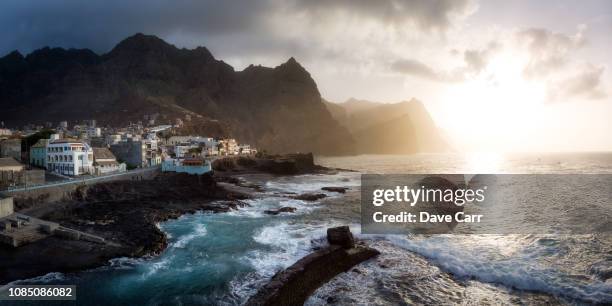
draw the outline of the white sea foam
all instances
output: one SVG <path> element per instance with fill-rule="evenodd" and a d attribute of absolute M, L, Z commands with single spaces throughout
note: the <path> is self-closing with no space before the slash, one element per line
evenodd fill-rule
<path fill-rule="evenodd" d="M 179 237 L 178 240 L 173 243 L 172 243 L 171 247 L 176 248 L 185 248 L 192 240 L 196 238 L 205 236 L 207 233 L 206 227 L 202 224 L 197 224 L 194 229 L 193 232 L 183 236 Z"/>
<path fill-rule="evenodd" d="M 163 270 L 167 270 L 174 259 L 174 256 L 167 256 L 152 261 L 147 265 L 146 266 L 147 270 L 141 275 L 141 280 L 145 280 L 152 276 L 153 275 Z"/>
<path fill-rule="evenodd" d="M 333 175 L 305 175 L 286 178 L 266 182 L 265 188 L 272 191 L 301 193 L 312 192 L 319 192 L 334 196 L 339 194 L 332 192 L 321 191 L 321 188 L 330 186 L 349 187 L 355 187 L 360 186 L 360 178 L 358 174 L 350 172 L 340 172 L 339 174 Z"/>
<path fill-rule="evenodd" d="M 42 283 L 49 283 L 53 282 L 62 281 L 66 279 L 66 275 L 62 273 L 58 272 L 52 272 L 44 275 L 22 280 L 17 280 L 9 283 L 5 286 L 8 286 L 20 284 L 37 283 L 37 284 Z"/>
<path fill-rule="evenodd" d="M 270 215 L 265 213 L 266 210 L 275 210 L 284 207 L 291 207 L 296 208 L 296 211 L 292 213 L 288 213 L 285 215 L 299 215 L 308 213 L 319 208 L 318 203 L 314 202 L 306 202 L 301 200 L 282 198 L 284 197 L 267 197 L 269 198 L 253 199 L 247 200 L 247 203 L 251 206 L 246 206 L 226 213 L 227 215 L 232 216 L 255 218 L 271 217 Z"/>
<path fill-rule="evenodd" d="M 483 282 L 495 283 L 518 289 L 545 292 L 558 296 L 562 296 L 589 302 L 612 303 L 612 284 L 595 280 L 583 281 L 577 280 L 565 275 L 558 270 L 540 265 L 531 258 L 531 253 L 524 256 L 519 255 L 500 259 L 493 259 L 489 258 L 477 249 L 463 247 L 449 243 L 442 243 L 437 239 L 413 240 L 390 235 L 389 240 L 396 245 L 404 249 L 414 252 L 432 260 L 436 265 L 460 278 L 473 278 Z"/>
<path fill-rule="evenodd" d="M 145 260 L 141 258 L 119 257 L 121 258 L 116 258 L 109 260 L 109 267 L 115 269 L 132 269 L 136 266 L 140 264 Z"/>

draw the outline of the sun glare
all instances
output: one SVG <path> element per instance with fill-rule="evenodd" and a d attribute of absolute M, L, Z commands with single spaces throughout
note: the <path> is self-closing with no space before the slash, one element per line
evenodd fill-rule
<path fill-rule="evenodd" d="M 540 117 L 546 92 L 544 84 L 536 82 L 525 77 L 523 71 L 527 64 L 527 58 L 519 54 L 507 53 L 501 53 L 492 59 L 483 72 L 478 74 L 478 76 L 456 85 L 446 92 L 444 101 L 451 132 L 458 138 L 467 138 L 481 143 L 484 138 L 488 147 L 495 147 L 499 150 L 499 145 L 494 144 L 503 136 L 511 136 L 534 127 L 538 122 L 537 118 Z"/>

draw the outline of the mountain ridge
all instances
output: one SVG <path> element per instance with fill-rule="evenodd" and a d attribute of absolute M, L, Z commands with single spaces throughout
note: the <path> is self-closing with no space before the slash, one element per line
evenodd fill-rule
<path fill-rule="evenodd" d="M 383 103 L 351 98 L 342 103 L 324 102 L 333 117 L 352 134 L 356 142 L 357 150 L 362 153 L 377 154 L 389 153 L 398 154 L 409 154 L 422 152 L 433 153 L 450 151 L 449 146 L 444 139 L 421 101 L 415 98 L 394 103 Z"/>
<path fill-rule="evenodd" d="M 16 51 L 0 58 L 0 107 L 4 110 L 0 118 L 6 125 L 96 119 L 103 125 L 117 126 L 140 120 L 147 114 L 159 113 L 162 120 L 170 122 L 176 118 L 183 118 L 186 111 L 196 113 L 203 118 L 223 122 L 225 127 L 199 131 L 217 137 L 232 137 L 271 152 L 311 151 L 321 154 L 349 154 L 355 152 L 351 135 L 333 119 L 323 104 L 316 84 L 309 73 L 293 57 L 273 68 L 254 66 L 238 71 L 226 63 L 216 59 L 204 46 L 193 49 L 178 48 L 155 36 L 138 33 L 121 41 L 107 53 L 99 55 L 87 49 L 40 48 L 25 56 Z"/>
<path fill-rule="evenodd" d="M 276 153 L 311 151 L 318 154 L 337 155 L 378 152 L 410 153 L 440 149 L 422 140 L 436 137 L 433 122 L 421 102 L 415 99 L 410 100 L 412 107 L 401 104 L 390 106 L 365 100 L 350 99 L 343 105 L 336 107 L 322 99 L 316 83 L 309 72 L 293 57 L 275 67 L 251 65 L 239 71 L 223 61 L 216 59 L 205 46 L 192 49 L 179 48 L 155 36 L 138 33 L 123 39 L 109 51 L 100 55 L 88 49 L 40 48 L 25 56 L 15 50 L 0 59 L 0 120 L 11 126 L 22 124 L 97 119 L 101 125 L 120 126 L 141 120 L 147 115 L 160 114 L 158 122 L 169 123 L 188 114 L 193 118 L 187 131 L 214 137 L 232 137 L 261 149 Z M 401 143 L 402 150 L 387 147 L 388 140 L 373 150 L 363 141 L 357 141 L 352 135 L 375 137 L 387 139 L 381 126 L 388 128 Z M 398 115 L 407 115 L 408 122 L 393 119 Z"/>

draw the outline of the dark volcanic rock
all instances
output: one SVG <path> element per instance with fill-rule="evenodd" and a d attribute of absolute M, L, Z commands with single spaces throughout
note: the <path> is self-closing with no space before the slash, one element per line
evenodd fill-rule
<path fill-rule="evenodd" d="M 268 284 L 263 287 L 253 296 L 247 301 L 246 305 L 302 305 L 314 291 L 340 273 L 349 271 L 354 266 L 379 254 L 377 250 L 360 245 L 355 246 L 354 248 L 346 249 L 336 245 L 332 245 L 323 249 L 317 250 L 303 258 L 287 269 L 274 275 Z"/>
<path fill-rule="evenodd" d="M 612 258 L 608 258 L 610 259 L 605 260 L 592 264 L 589 268 L 589 272 L 604 281 L 609 279 L 612 278 Z"/>
<path fill-rule="evenodd" d="M 277 175 L 292 175 L 310 173 L 330 173 L 336 171 L 331 169 L 314 164 L 314 159 L 312 153 L 295 153 L 297 154 L 273 155 L 259 154 L 256 156 L 251 156 L 227 157 L 218 159 L 213 162 L 212 166 L 215 171 L 228 172 L 262 172 Z"/>
<path fill-rule="evenodd" d="M 292 213 L 296 211 L 296 208 L 292 207 L 282 207 L 276 210 L 265 210 L 264 213 L 266 214 L 273 215 L 277 215 L 280 213 L 286 212 L 288 213 Z"/>
<path fill-rule="evenodd" d="M 327 238 L 330 245 L 338 245 L 348 249 L 354 247 L 354 238 L 348 226 L 339 226 L 341 227 L 327 228 Z"/>
<path fill-rule="evenodd" d="M 315 193 L 306 193 L 296 196 L 295 196 L 292 198 L 299 200 L 308 201 L 312 202 L 321 199 L 325 198 L 326 196 L 325 194 Z"/>
<path fill-rule="evenodd" d="M 340 193 L 344 193 L 350 188 L 345 187 L 322 187 L 321 190 Z"/>
<path fill-rule="evenodd" d="M 199 211 L 224 212 L 246 205 L 242 200 L 245 195 L 227 191 L 217 185 L 215 179 L 210 175 L 196 176 L 192 175 L 167 173 L 160 175 L 153 180 L 104 182 L 80 188 L 74 193 L 72 202 L 64 203 L 51 211 L 37 217 L 47 220 L 57 222 L 64 226 L 101 236 L 112 245 L 101 245 L 78 241 L 67 241 L 52 237 L 18 248 L 8 248 L 0 245 L 0 285 L 14 280 L 29 278 L 52 272 L 70 272 L 105 265 L 110 259 L 118 257 L 137 257 L 161 252 L 168 244 L 165 234 L 155 224 L 186 214 Z"/>

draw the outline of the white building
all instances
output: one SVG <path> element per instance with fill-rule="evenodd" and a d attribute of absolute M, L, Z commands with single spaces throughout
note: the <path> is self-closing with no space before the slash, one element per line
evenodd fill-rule
<path fill-rule="evenodd" d="M 201 147 L 203 152 L 205 156 L 215 155 L 219 155 L 218 146 L 219 142 L 214 139 L 210 137 L 192 136 L 172 136 L 167 139 L 166 144 L 176 146 L 188 146 L 191 148 Z M 177 153 L 176 148 L 175 149 L 175 153 Z"/>
<path fill-rule="evenodd" d="M 197 145 L 185 144 L 181 145 L 175 145 L 174 147 L 174 151 L 176 158 L 181 159 L 186 157 L 190 157 L 189 151 L 193 149 L 195 149 L 199 148 Z"/>
<path fill-rule="evenodd" d="M 170 125 L 160 125 L 158 126 L 157 126 L 149 128 L 149 131 L 154 133 L 164 131 L 169 129 L 173 127 Z"/>
<path fill-rule="evenodd" d="M 219 141 L 220 151 L 219 149 L 219 154 L 224 155 L 235 155 L 239 154 L 239 150 L 238 144 L 235 139 L 223 139 Z"/>
<path fill-rule="evenodd" d="M 87 136 L 90 138 L 100 137 L 101 135 L 101 128 L 95 127 L 88 127 L 86 130 Z"/>
<path fill-rule="evenodd" d="M 252 153 L 251 150 L 250 145 L 246 144 L 245 145 L 241 145 L 239 146 L 239 150 L 240 154 L 244 154 L 248 155 Z"/>
<path fill-rule="evenodd" d="M 0 128 L 0 136 L 10 136 L 12 135 L 12 131 L 8 129 L 2 128 Z"/>
<path fill-rule="evenodd" d="M 76 176 L 93 172 L 93 150 L 89 145 L 84 142 L 62 139 L 49 142 L 47 149 L 47 170 L 60 174 Z"/>

